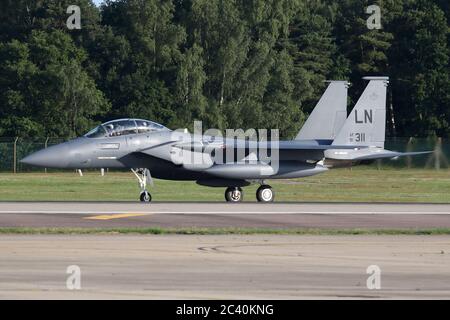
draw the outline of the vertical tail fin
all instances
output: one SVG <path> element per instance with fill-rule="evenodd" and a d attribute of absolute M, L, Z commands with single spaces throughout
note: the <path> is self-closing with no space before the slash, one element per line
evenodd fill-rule
<path fill-rule="evenodd" d="M 384 148 L 386 123 L 386 105 L 387 89 L 389 82 L 389 77 L 365 77 L 364 80 L 370 81 L 363 94 L 350 114 L 341 130 L 334 141 L 332 145 L 348 145 L 378 147 Z"/>
<path fill-rule="evenodd" d="M 347 117 L 347 103 L 349 82 L 343 81 L 329 81 L 330 83 L 327 89 L 297 136 L 295 140 L 334 140 L 336 136 L 341 129 Z"/>

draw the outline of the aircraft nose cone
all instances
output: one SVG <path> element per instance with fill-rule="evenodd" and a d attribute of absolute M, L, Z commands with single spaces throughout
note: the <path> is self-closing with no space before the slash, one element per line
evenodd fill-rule
<path fill-rule="evenodd" d="M 68 146 L 65 144 L 59 144 L 61 145 L 52 146 L 46 149 L 41 150 L 30 155 L 19 161 L 24 164 L 33 166 L 49 168 L 65 168 L 68 164 L 69 161 L 68 156 Z"/>

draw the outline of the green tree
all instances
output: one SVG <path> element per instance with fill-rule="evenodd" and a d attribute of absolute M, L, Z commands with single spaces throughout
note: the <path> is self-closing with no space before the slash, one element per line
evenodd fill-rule
<path fill-rule="evenodd" d="M 207 79 L 204 69 L 204 64 L 201 47 L 194 45 L 193 47 L 187 50 L 179 67 L 176 84 L 177 96 L 177 100 L 179 107 L 177 114 L 178 120 L 180 126 L 193 123 L 194 120 L 201 120 L 205 117 L 205 113 L 207 106 L 207 100 L 203 93 L 203 88 Z"/>
<path fill-rule="evenodd" d="M 133 116 L 146 117 L 169 125 L 175 123 L 175 80 L 177 76 L 178 65 L 182 59 L 180 48 L 185 38 L 184 29 L 172 22 L 174 11 L 174 6 L 172 1 L 165 0 L 161 1 L 153 0 L 144 1 L 132 0 L 121 0 L 119 1 L 107 1 L 102 10 L 102 21 L 108 28 L 108 34 L 101 39 L 103 53 L 106 49 L 108 54 L 102 58 L 99 54 L 100 75 L 104 82 L 101 86 L 105 91 L 112 104 L 112 111 L 111 116 Z"/>
<path fill-rule="evenodd" d="M 95 83 L 83 69 L 82 63 L 86 58 L 85 52 L 75 46 L 70 36 L 60 31 L 55 31 L 50 33 L 42 31 L 32 31 L 27 44 L 14 40 L 0 46 L 0 54 L 5 64 L 1 64 L 0 82 L 5 89 L 0 95 L 3 107 L 2 115 L 3 129 L 4 133 L 10 135 L 28 136 L 36 134 L 65 137 L 72 137 L 83 133 L 94 124 L 93 118 L 106 112 L 109 106 L 102 93 L 96 88 Z"/>
<path fill-rule="evenodd" d="M 38 110 L 33 109 L 34 105 L 30 106 L 28 102 L 31 95 L 31 89 L 29 85 L 36 76 L 38 69 L 30 60 L 30 51 L 27 45 L 17 40 L 13 40 L 9 42 L 0 44 L 0 109 L 0 136 L 35 135 L 44 135 L 44 125 L 35 120 L 35 114 L 37 114 Z"/>
<path fill-rule="evenodd" d="M 450 63 L 449 2 L 444 0 L 220 0 L 107 0 L 99 9 L 89 0 L 80 0 L 76 3 L 81 9 L 82 30 L 68 30 L 66 23 L 68 17 L 67 6 L 74 4 L 69 0 L 3 0 L 0 4 L 0 135 L 51 135 L 72 136 L 82 133 L 96 122 L 121 117 L 148 118 L 172 127 L 191 127 L 194 119 L 203 120 L 208 127 L 227 128 L 280 128 L 283 137 L 292 137 L 323 92 L 325 79 L 348 79 L 354 84 L 350 92 L 352 105 L 364 90 L 363 75 L 388 75 L 391 79 L 389 99 L 389 120 L 394 116 L 399 135 L 450 135 Z M 368 30 L 366 8 L 374 3 L 381 7 L 382 30 Z"/>
<path fill-rule="evenodd" d="M 339 8 L 337 13 L 335 30 L 334 34 L 339 50 L 351 64 L 351 70 L 350 79 L 354 86 L 352 98 L 354 103 L 360 95 L 365 87 L 360 78 L 369 75 L 387 75 L 389 70 L 388 52 L 394 39 L 392 34 L 386 27 L 390 22 L 390 17 L 389 12 L 394 11 L 393 6 L 394 2 L 390 1 L 348 0 L 339 1 Z M 367 20 L 370 16 L 366 13 L 366 9 L 373 4 L 378 5 L 381 9 L 382 29 L 378 29 L 370 30 L 367 25 Z"/>
<path fill-rule="evenodd" d="M 294 68 L 295 100 L 306 112 L 310 112 L 315 105 L 322 94 L 324 89 L 324 82 L 330 76 L 336 76 L 331 74 L 333 67 L 333 57 L 337 50 L 332 35 L 333 30 L 331 20 L 331 12 L 326 4 L 321 1 L 314 1 L 310 2 L 303 2 L 298 7 L 289 26 L 289 36 L 286 43 L 286 46 L 294 63 Z"/>
<path fill-rule="evenodd" d="M 449 100 L 450 83 L 449 72 L 449 49 L 448 45 L 449 27 L 444 12 L 435 4 L 429 1 L 419 0 L 415 1 L 406 1 L 403 9 L 404 13 L 396 18 L 392 24 L 396 40 L 391 51 L 391 60 L 393 78 L 394 103 L 401 134 L 408 136 L 425 136 L 432 135 L 445 136 L 450 133 Z"/>
<path fill-rule="evenodd" d="M 293 93 L 296 88 L 292 79 L 294 71 L 294 64 L 289 54 L 285 50 L 277 54 L 273 68 L 271 71 L 271 78 L 269 83 L 267 92 L 265 94 L 263 102 L 265 115 L 264 128 L 275 128 L 280 130 L 280 134 L 285 137 L 292 137 L 298 132 L 299 128 L 298 124 L 303 120 L 303 114 L 293 98 Z"/>

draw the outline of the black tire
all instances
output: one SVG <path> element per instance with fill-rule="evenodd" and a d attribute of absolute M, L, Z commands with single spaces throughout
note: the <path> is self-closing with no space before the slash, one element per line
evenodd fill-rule
<path fill-rule="evenodd" d="M 227 202 L 234 203 L 238 203 L 243 201 L 243 192 L 241 188 L 231 187 L 229 188 L 227 188 L 225 192 L 225 198 Z"/>
<path fill-rule="evenodd" d="M 152 197 L 150 193 L 147 191 L 145 191 L 140 194 L 140 201 L 146 203 L 150 203 L 152 201 Z"/>
<path fill-rule="evenodd" d="M 271 186 L 267 186 L 266 185 L 259 187 L 256 193 L 256 197 L 258 201 L 258 202 L 265 203 L 269 203 L 274 202 L 275 194 Z"/>

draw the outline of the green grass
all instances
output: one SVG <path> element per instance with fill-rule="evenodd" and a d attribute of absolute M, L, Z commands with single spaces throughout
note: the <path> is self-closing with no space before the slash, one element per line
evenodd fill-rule
<path fill-rule="evenodd" d="M 276 201 L 329 202 L 413 202 L 436 203 L 450 203 L 450 170 L 439 171 L 411 169 L 384 169 L 380 170 L 370 167 L 359 167 L 352 170 L 348 169 L 332 170 L 325 174 L 308 178 L 293 180 L 267 181 L 273 186 L 276 193 Z M 0 174 L 0 201 L 137 201 L 139 190 L 135 177 L 130 173 L 110 173 L 103 177 L 97 172 L 90 172 L 81 177 L 72 171 L 63 173 L 38 173 Z M 223 201 L 224 188 L 210 188 L 198 186 L 193 182 L 179 182 L 155 180 L 155 188 L 150 188 L 154 201 Z M 256 186 L 245 188 L 245 201 L 255 201 Z"/>
<path fill-rule="evenodd" d="M 450 235 L 450 228 L 434 229 L 341 229 L 278 229 L 240 228 L 167 228 L 100 228 L 102 229 L 88 228 L 0 228 L 0 235 L 16 234 L 17 235 L 121 235 L 215 235 L 315 235 L 319 236 L 328 235 L 336 236 L 355 235 Z"/>

